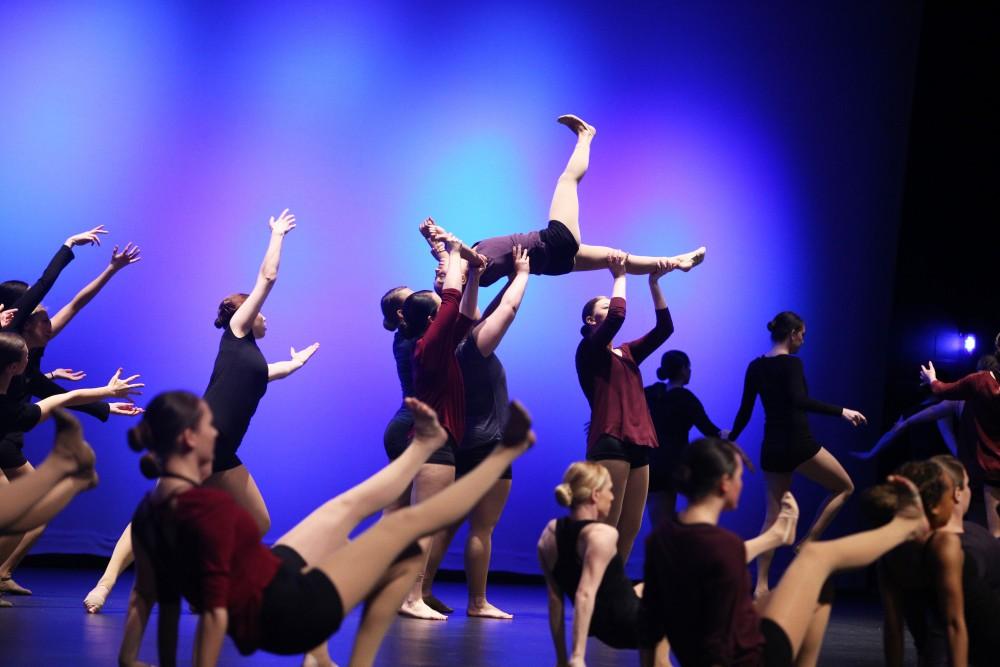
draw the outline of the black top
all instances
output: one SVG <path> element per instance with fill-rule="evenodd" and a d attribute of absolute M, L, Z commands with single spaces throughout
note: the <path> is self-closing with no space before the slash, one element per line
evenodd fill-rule
<path fill-rule="evenodd" d="M 494 352 L 485 358 L 481 353 L 472 335 L 465 338 L 459 345 L 456 352 L 465 382 L 466 412 L 466 424 L 465 435 L 460 446 L 464 448 L 491 446 L 500 441 L 504 428 L 509 416 L 509 401 L 505 369 Z"/>
<path fill-rule="evenodd" d="M 227 325 L 221 337 L 219 349 L 211 377 L 203 397 L 213 412 L 215 426 L 219 432 L 216 444 L 216 451 L 235 451 L 239 447 L 260 400 L 266 392 L 268 381 L 268 365 L 251 332 L 239 339 Z"/>
<path fill-rule="evenodd" d="M 665 383 L 659 382 L 645 388 L 646 399 L 657 435 L 660 450 L 681 450 L 688 444 L 691 427 L 697 427 L 702 434 L 708 437 L 718 437 L 720 430 L 708 417 L 700 400 L 689 390 L 683 387 L 668 389 Z"/>
<path fill-rule="evenodd" d="M 772 357 L 762 356 L 752 361 L 747 368 L 741 405 L 731 432 L 731 439 L 736 440 L 749 422 L 757 395 L 760 395 L 765 413 L 764 442 L 783 445 L 796 440 L 813 441 L 806 413 L 812 412 L 834 416 L 842 414 L 842 408 L 809 397 L 802 361 L 794 355 L 779 355 Z"/>
<path fill-rule="evenodd" d="M 401 331 L 397 331 L 394 336 L 393 340 L 392 349 L 403 398 L 411 397 L 415 394 L 413 386 L 412 371 L 412 367 L 411 363 L 415 340 L 406 338 Z"/>
<path fill-rule="evenodd" d="M 1000 648 L 1000 541 L 981 525 L 970 522 L 963 522 L 964 533 L 959 534 L 964 555 L 963 579 L 964 607 L 969 638 L 970 664 L 977 665 L 995 664 Z"/>
<path fill-rule="evenodd" d="M 631 580 L 627 577 L 621 557 L 616 553 L 608 564 L 596 594 L 591 622 L 588 634 L 614 647 L 638 647 L 638 615 L 639 599 L 634 590 Z M 557 550 L 557 558 L 552 574 L 564 595 L 573 601 L 582 575 L 583 563 L 578 553 L 577 546 L 580 533 L 587 525 L 598 522 L 586 520 L 578 521 L 565 517 L 557 520 L 555 531 Z"/>
<path fill-rule="evenodd" d="M 41 418 L 41 410 L 38 406 L 31 403 L 25 403 L 15 399 L 6 394 L 0 394 L 0 435 L 28 431 L 38 424 Z"/>
<path fill-rule="evenodd" d="M 13 304 L 5 304 L 5 309 L 17 308 L 18 310 L 13 319 L 3 330 L 11 332 L 20 333 L 25 323 L 47 294 L 62 271 L 74 258 L 72 250 L 65 245 L 61 245 L 40 278 Z"/>

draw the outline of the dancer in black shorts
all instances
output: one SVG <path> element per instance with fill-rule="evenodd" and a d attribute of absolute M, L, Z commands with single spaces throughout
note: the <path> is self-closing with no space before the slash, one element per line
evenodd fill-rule
<path fill-rule="evenodd" d="M 399 327 L 403 319 L 402 305 L 413 292 L 409 287 L 399 286 L 391 289 L 384 294 L 381 300 L 381 309 L 383 317 L 383 326 L 386 330 L 394 332 L 392 350 L 403 399 L 402 403 L 387 425 L 383 437 L 383 442 L 387 455 L 393 459 L 392 452 L 401 452 L 408 443 L 413 423 L 412 417 L 405 405 L 405 399 L 414 395 L 411 362 L 415 340 L 406 337 Z"/>
<path fill-rule="evenodd" d="M 818 538 L 837 514 L 854 489 L 850 476 L 833 455 L 815 441 L 809 428 L 807 413 L 811 412 L 842 417 L 854 426 L 867 423 L 865 416 L 859 412 L 825 403 L 809 397 L 802 362 L 796 355 L 803 344 L 806 331 L 805 322 L 795 313 L 785 311 L 777 315 L 768 325 L 773 345 L 768 353 L 752 361 L 747 368 L 741 405 L 730 434 L 731 439 L 737 440 L 749 421 L 758 394 L 765 409 L 764 439 L 761 448 L 761 467 L 764 472 L 767 489 L 767 511 L 762 530 L 766 531 L 777 516 L 780 500 L 790 488 L 794 471 L 827 488 L 828 492 L 803 542 Z M 773 554 L 768 552 L 761 555 L 758 561 L 755 597 L 768 592 L 768 573 Z"/>

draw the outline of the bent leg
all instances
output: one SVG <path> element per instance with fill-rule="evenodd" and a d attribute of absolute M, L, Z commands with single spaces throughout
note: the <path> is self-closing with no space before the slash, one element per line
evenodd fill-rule
<path fill-rule="evenodd" d="M 781 499 L 790 488 L 792 480 L 792 473 L 778 473 L 764 472 L 766 487 L 766 515 L 759 535 L 764 535 L 769 530 L 776 520 L 780 511 Z M 769 590 L 769 570 L 774 554 L 774 550 L 770 549 L 761 553 L 757 559 L 757 579 L 754 592 L 754 598 L 760 597 L 767 594 Z"/>
<path fill-rule="evenodd" d="M 486 595 L 487 582 L 492 550 L 492 535 L 508 499 L 512 483 L 510 479 L 499 479 L 473 509 L 469 518 L 469 532 L 465 548 L 465 570 L 468 583 L 468 596 L 467 615 L 481 617 L 507 619 L 512 618 L 511 614 L 497 608 L 488 602 Z"/>
<path fill-rule="evenodd" d="M 7 531 L 7 527 L 20 519 L 50 492 L 69 473 L 52 460 L 46 459 L 33 473 L 9 480 L 6 474 L 0 474 L 0 536 Z M 24 532 L 19 529 L 10 532 Z"/>
<path fill-rule="evenodd" d="M 109 562 L 97 584 L 86 596 L 83 603 L 88 613 L 96 613 L 101 610 L 121 574 L 134 560 L 131 538 L 131 523 L 129 523 L 118 540 L 115 546 Z"/>
<path fill-rule="evenodd" d="M 220 489 L 229 493 L 239 505 L 251 514 L 258 526 L 262 538 L 270 528 L 270 517 L 264 500 L 254 479 L 244 464 L 240 464 L 234 468 L 214 473 L 205 480 L 204 485 Z"/>
<path fill-rule="evenodd" d="M 815 456 L 800 465 L 796 470 L 809 479 L 821 485 L 830 492 L 821 504 L 813 523 L 803 539 L 803 543 L 819 538 L 835 517 L 854 490 L 854 485 L 849 475 L 836 458 L 826 448 L 822 448 Z"/>

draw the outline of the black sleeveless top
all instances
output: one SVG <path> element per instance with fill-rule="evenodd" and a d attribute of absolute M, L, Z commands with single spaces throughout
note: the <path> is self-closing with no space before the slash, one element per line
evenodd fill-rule
<path fill-rule="evenodd" d="M 596 594 L 593 613 L 588 634 L 615 648 L 638 648 L 639 634 L 639 615 L 640 599 L 635 593 L 631 580 L 627 577 L 621 557 L 617 553 L 609 562 Z M 577 552 L 578 537 L 583 528 L 596 521 L 583 520 L 577 521 L 565 517 L 557 520 L 555 531 L 557 547 L 557 559 L 553 569 L 553 576 L 563 593 L 573 601 L 582 573 L 583 563 Z"/>
<path fill-rule="evenodd" d="M 239 339 L 227 325 L 222 336 L 212 375 L 203 397 L 213 412 L 215 426 L 219 432 L 216 444 L 216 459 L 225 454 L 232 454 L 238 449 L 261 399 L 266 391 L 268 383 L 268 365 L 251 332 Z"/>

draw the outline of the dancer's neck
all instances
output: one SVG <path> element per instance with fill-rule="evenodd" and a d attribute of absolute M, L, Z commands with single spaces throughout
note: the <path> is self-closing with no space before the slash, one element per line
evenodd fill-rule
<path fill-rule="evenodd" d="M 684 510 L 677 515 L 681 524 L 706 524 L 717 525 L 721 514 L 724 508 L 724 500 L 720 497 L 713 496 L 691 504 Z"/>
<path fill-rule="evenodd" d="M 570 513 L 570 518 L 575 521 L 581 521 L 586 520 L 595 521 L 600 520 L 596 504 L 590 503 L 575 506 Z"/>

